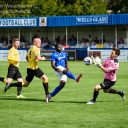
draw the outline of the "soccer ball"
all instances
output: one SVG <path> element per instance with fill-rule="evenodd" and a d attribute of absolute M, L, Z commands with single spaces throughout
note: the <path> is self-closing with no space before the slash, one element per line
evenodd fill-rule
<path fill-rule="evenodd" d="M 92 64 L 92 59 L 89 57 L 85 57 L 83 61 L 85 63 L 83 64 L 90 65 Z"/>

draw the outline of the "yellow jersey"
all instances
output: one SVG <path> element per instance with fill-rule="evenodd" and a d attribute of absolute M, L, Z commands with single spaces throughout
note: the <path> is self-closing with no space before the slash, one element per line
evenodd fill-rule
<path fill-rule="evenodd" d="M 13 47 L 9 50 L 8 55 L 8 59 L 9 65 L 12 64 L 17 67 L 19 67 L 19 53 L 17 49 Z"/>
<path fill-rule="evenodd" d="M 40 56 L 40 48 L 36 47 L 37 46 L 32 46 L 28 51 L 27 56 L 26 57 L 28 62 L 28 66 L 27 67 L 34 70 L 38 68 L 38 63 L 39 61 L 35 59 L 39 56 Z"/>

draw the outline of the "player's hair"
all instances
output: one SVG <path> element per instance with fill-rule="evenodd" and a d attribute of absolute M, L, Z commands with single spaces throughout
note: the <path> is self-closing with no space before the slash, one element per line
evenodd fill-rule
<path fill-rule="evenodd" d="M 56 49 L 60 46 L 58 45 L 63 45 L 61 43 L 57 43 L 55 45 L 55 49 Z"/>
<path fill-rule="evenodd" d="M 14 41 L 19 41 L 19 38 L 18 37 L 14 37 L 12 40 L 12 43 L 16 42 Z"/>
<path fill-rule="evenodd" d="M 37 38 L 41 39 L 39 35 L 34 35 L 33 39 L 32 37 L 32 43 L 36 37 Z"/>
<path fill-rule="evenodd" d="M 118 55 L 119 57 L 120 53 L 120 49 L 115 47 L 111 50 L 114 50 L 116 55 Z"/>

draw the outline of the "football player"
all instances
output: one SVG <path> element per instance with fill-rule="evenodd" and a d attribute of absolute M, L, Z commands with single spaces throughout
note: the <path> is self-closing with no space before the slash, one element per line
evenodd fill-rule
<path fill-rule="evenodd" d="M 41 57 L 40 52 L 41 43 L 41 39 L 39 38 L 34 38 L 33 41 L 33 45 L 28 51 L 26 58 L 28 62 L 27 71 L 27 75 L 23 85 L 21 86 L 20 84 L 20 87 L 26 87 L 30 84 L 34 77 L 35 76 L 39 78 L 43 81 L 43 85 L 45 92 L 46 98 L 46 102 L 48 102 L 48 93 L 49 95 L 48 86 L 48 78 L 40 68 L 39 69 L 38 62 L 41 61 L 45 60 L 45 57 Z"/>
<path fill-rule="evenodd" d="M 0 81 L 4 83 L 6 83 L 6 79 L 4 77 L 0 77 Z"/>
<path fill-rule="evenodd" d="M 5 93 L 9 87 L 13 86 L 18 87 L 17 90 L 17 98 L 24 98 L 24 97 L 21 93 L 23 81 L 22 76 L 19 70 L 19 54 L 17 49 L 19 48 L 20 44 L 20 43 L 19 39 L 15 37 L 15 38 L 12 39 L 12 48 L 9 50 L 8 55 L 8 62 L 9 64 L 7 77 L 6 81 L 6 85 L 4 91 Z M 19 81 L 15 83 L 12 83 L 13 79 Z"/>
<path fill-rule="evenodd" d="M 56 51 L 52 53 L 51 58 L 51 64 L 52 68 L 56 71 L 55 72 L 59 78 L 60 82 L 59 86 L 56 87 L 49 95 L 49 99 L 57 94 L 65 85 L 67 81 L 67 77 L 76 81 L 76 82 L 80 82 L 79 81 L 82 76 L 82 74 L 81 74 L 77 76 L 76 76 L 69 71 L 69 69 L 67 59 L 67 54 L 63 49 L 62 45 L 59 43 L 58 42 L 55 46 Z"/>
<path fill-rule="evenodd" d="M 117 94 L 123 98 L 124 100 L 125 98 L 125 96 L 123 91 L 118 91 L 114 89 L 112 89 L 112 86 L 114 86 L 116 82 L 116 79 L 117 71 L 119 67 L 119 63 L 117 59 L 117 58 L 120 54 L 120 50 L 117 48 L 113 48 L 111 53 L 110 56 L 111 57 L 109 57 L 104 61 L 103 65 L 101 64 L 95 64 L 105 73 L 103 82 L 101 83 L 96 85 L 94 89 L 93 96 L 92 100 L 86 103 L 89 104 L 93 104 L 95 103 L 100 90 L 103 89 L 104 92 L 107 93 Z"/>

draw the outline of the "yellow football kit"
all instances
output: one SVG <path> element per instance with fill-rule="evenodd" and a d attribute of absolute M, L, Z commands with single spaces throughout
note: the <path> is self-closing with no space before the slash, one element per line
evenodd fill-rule
<path fill-rule="evenodd" d="M 17 67 L 19 67 L 19 54 L 17 49 L 13 47 L 9 50 L 8 55 L 8 61 L 10 66 L 11 64 Z"/>
<path fill-rule="evenodd" d="M 39 61 L 35 59 L 39 56 L 40 56 L 40 48 L 36 47 L 37 46 L 33 46 L 28 50 L 27 57 L 28 63 L 28 67 L 29 69 L 33 69 L 34 70 L 38 68 L 38 63 Z"/>

